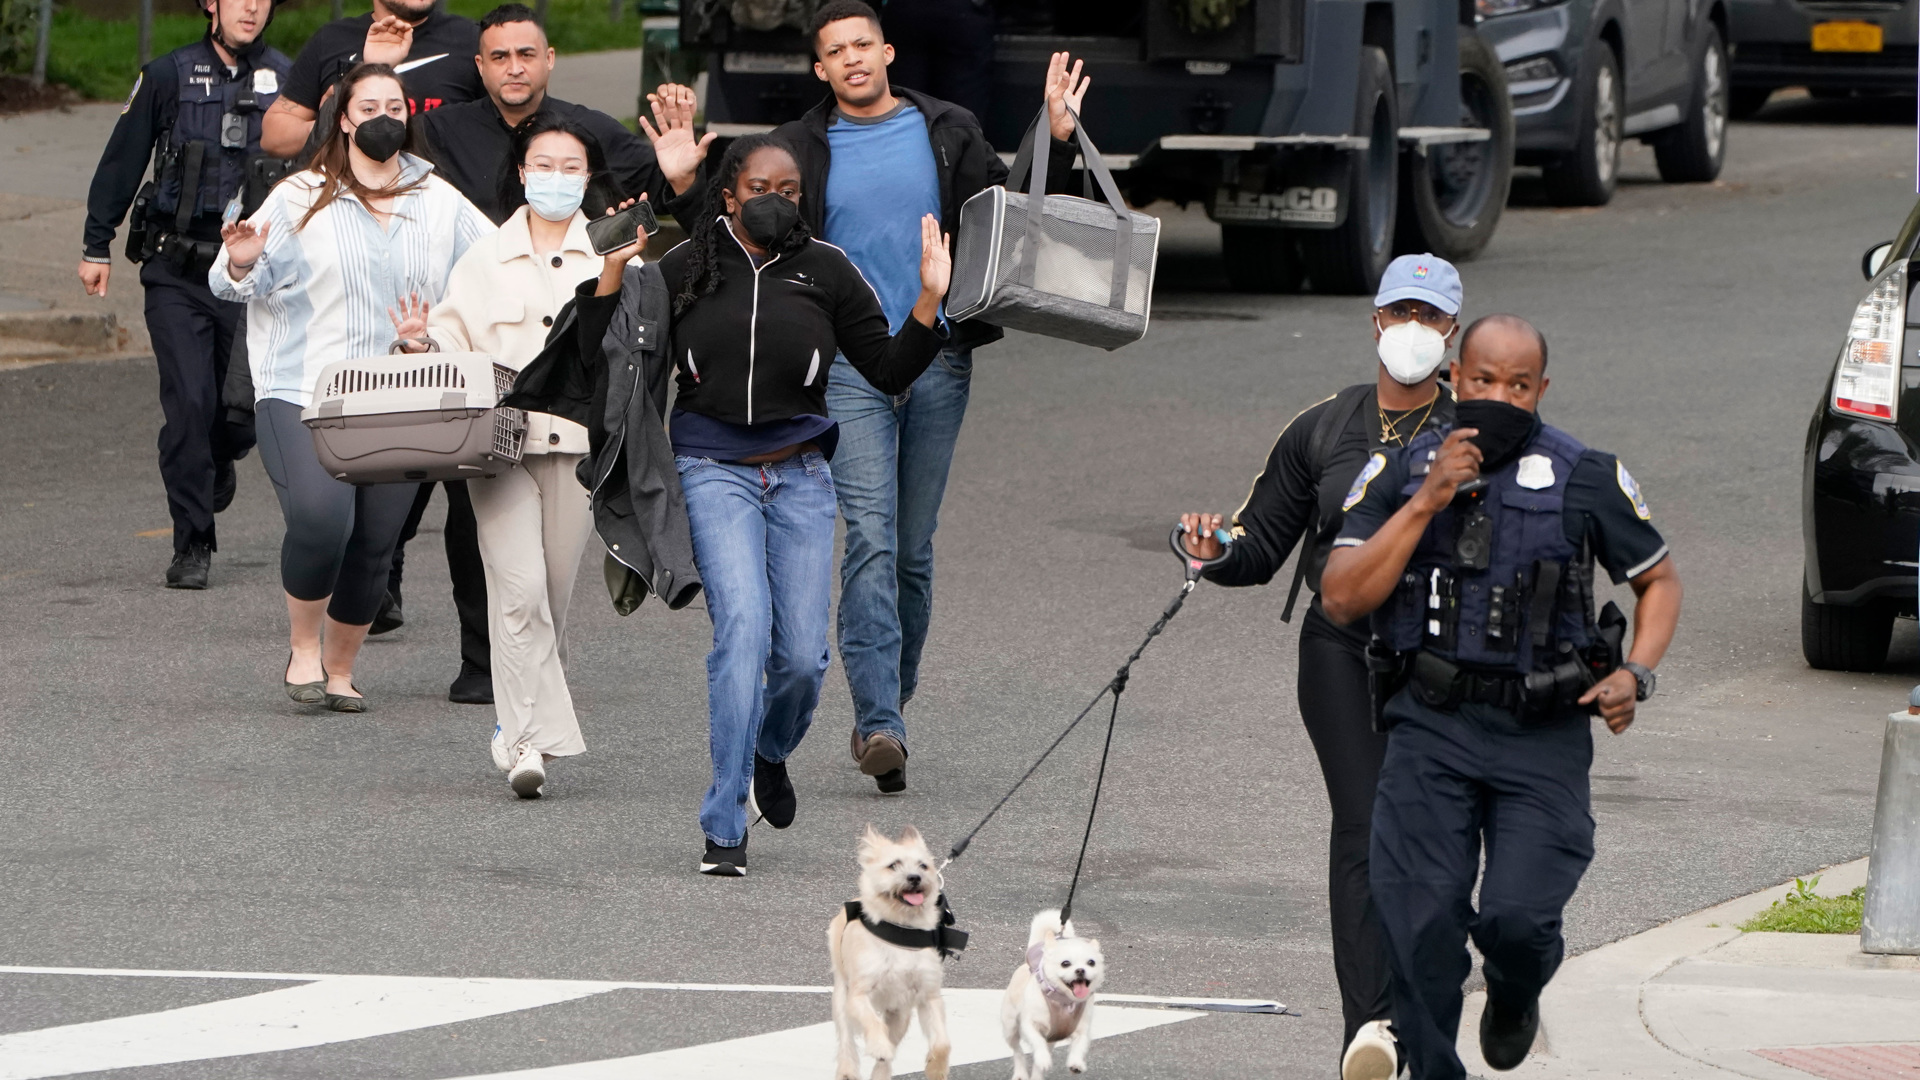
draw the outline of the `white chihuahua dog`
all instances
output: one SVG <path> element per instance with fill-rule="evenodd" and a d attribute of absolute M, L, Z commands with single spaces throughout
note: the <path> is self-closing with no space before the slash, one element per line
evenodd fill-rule
<path fill-rule="evenodd" d="M 1031 922 L 1026 962 L 1015 971 L 1003 1000 L 1001 1013 L 1003 1033 L 1013 1052 L 1013 1080 L 1041 1080 L 1052 1063 L 1052 1047 L 1061 1042 L 1069 1043 L 1067 1067 L 1074 1074 L 1085 1073 L 1091 1039 L 1094 995 L 1105 979 L 1105 962 L 1098 939 L 1078 938 L 1070 921 L 1063 923 L 1057 908 L 1038 913 Z"/>
<path fill-rule="evenodd" d="M 837 914 L 829 926 L 829 946 L 833 972 L 832 1007 L 838 1042 L 837 1080 L 859 1080 L 859 1040 L 875 1062 L 869 1080 L 891 1080 L 894 1055 L 915 1013 L 928 1044 L 925 1072 L 928 1080 L 947 1080 L 950 1043 L 942 994 L 944 933 L 943 882 L 933 856 L 918 831 L 910 826 L 897 838 L 889 839 L 869 825 L 859 845 L 860 899 Z"/>

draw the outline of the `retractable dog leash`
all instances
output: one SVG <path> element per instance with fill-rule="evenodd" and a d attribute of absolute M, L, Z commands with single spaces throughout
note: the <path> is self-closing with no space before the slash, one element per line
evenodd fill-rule
<path fill-rule="evenodd" d="M 1102 787 L 1120 700 L 1128 684 L 1131 667 L 1180 610 L 1206 571 L 1227 559 L 1234 538 L 1224 530 L 1216 530 L 1215 536 L 1223 545 L 1223 552 L 1211 560 L 1201 560 L 1189 554 L 1180 540 L 1187 528 L 1183 524 L 1174 526 L 1169 538 L 1171 549 L 1183 562 L 1185 579 L 1181 588 L 1112 678 L 1065 728 L 1013 786 L 973 828 L 954 844 L 941 869 L 963 855 L 973 839 L 1090 713 L 1101 699 L 1111 694 L 1113 701 L 1085 831 L 1061 915 L 1062 923 L 1070 919 L 1073 900 L 1081 874 Z"/>

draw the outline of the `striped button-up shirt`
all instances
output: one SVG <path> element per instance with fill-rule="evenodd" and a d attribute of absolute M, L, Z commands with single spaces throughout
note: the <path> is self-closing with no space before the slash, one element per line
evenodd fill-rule
<path fill-rule="evenodd" d="M 401 176 L 407 182 L 426 174 L 426 181 L 395 201 L 386 227 L 351 193 L 344 193 L 299 229 L 295 228 L 323 186 L 319 173 L 308 170 L 277 184 L 251 222 L 268 225 L 267 244 L 250 272 L 238 282 L 228 276 L 228 255 L 224 246 L 209 273 L 209 284 L 216 297 L 248 304 L 247 345 L 257 399 L 276 398 L 307 407 L 322 367 L 334 361 L 385 354 L 396 333 L 388 311 L 413 292 L 431 304 L 439 303 L 454 265 L 477 238 L 494 231 L 494 225 L 451 185 L 430 173 L 430 163 L 403 154 Z"/>

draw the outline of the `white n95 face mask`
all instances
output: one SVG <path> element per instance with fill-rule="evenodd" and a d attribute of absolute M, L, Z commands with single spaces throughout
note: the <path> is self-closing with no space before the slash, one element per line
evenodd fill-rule
<path fill-rule="evenodd" d="M 1381 329 L 1377 350 L 1381 362 L 1396 381 L 1404 385 L 1416 385 L 1434 373 L 1444 360 L 1447 349 L 1446 336 L 1416 320 Z"/>
<path fill-rule="evenodd" d="M 548 221 L 561 222 L 570 220 L 583 202 L 588 177 L 554 172 L 530 172 L 526 174 L 524 187 L 527 201 L 533 212 Z"/>

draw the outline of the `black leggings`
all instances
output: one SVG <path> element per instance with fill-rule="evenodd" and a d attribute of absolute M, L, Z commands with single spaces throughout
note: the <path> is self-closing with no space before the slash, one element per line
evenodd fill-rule
<path fill-rule="evenodd" d="M 1329 903 L 1334 959 L 1346 1030 L 1343 1048 L 1363 1023 L 1389 1017 L 1389 968 L 1369 885 L 1369 854 L 1372 813 L 1387 737 L 1373 730 L 1363 648 L 1342 635 L 1315 607 L 1305 616 L 1300 639 L 1298 697 L 1301 714 L 1320 763 L 1332 811 L 1329 878 Z"/>
<path fill-rule="evenodd" d="M 419 486 L 411 483 L 357 487 L 332 478 L 320 465 L 310 432 L 301 421 L 299 405 L 268 397 L 256 403 L 257 437 L 262 459 L 281 506 L 286 527 L 281 556 L 282 583 L 286 593 L 303 602 L 330 598 L 327 615 L 338 623 L 355 626 L 370 625 L 385 595 L 392 554 Z"/>

